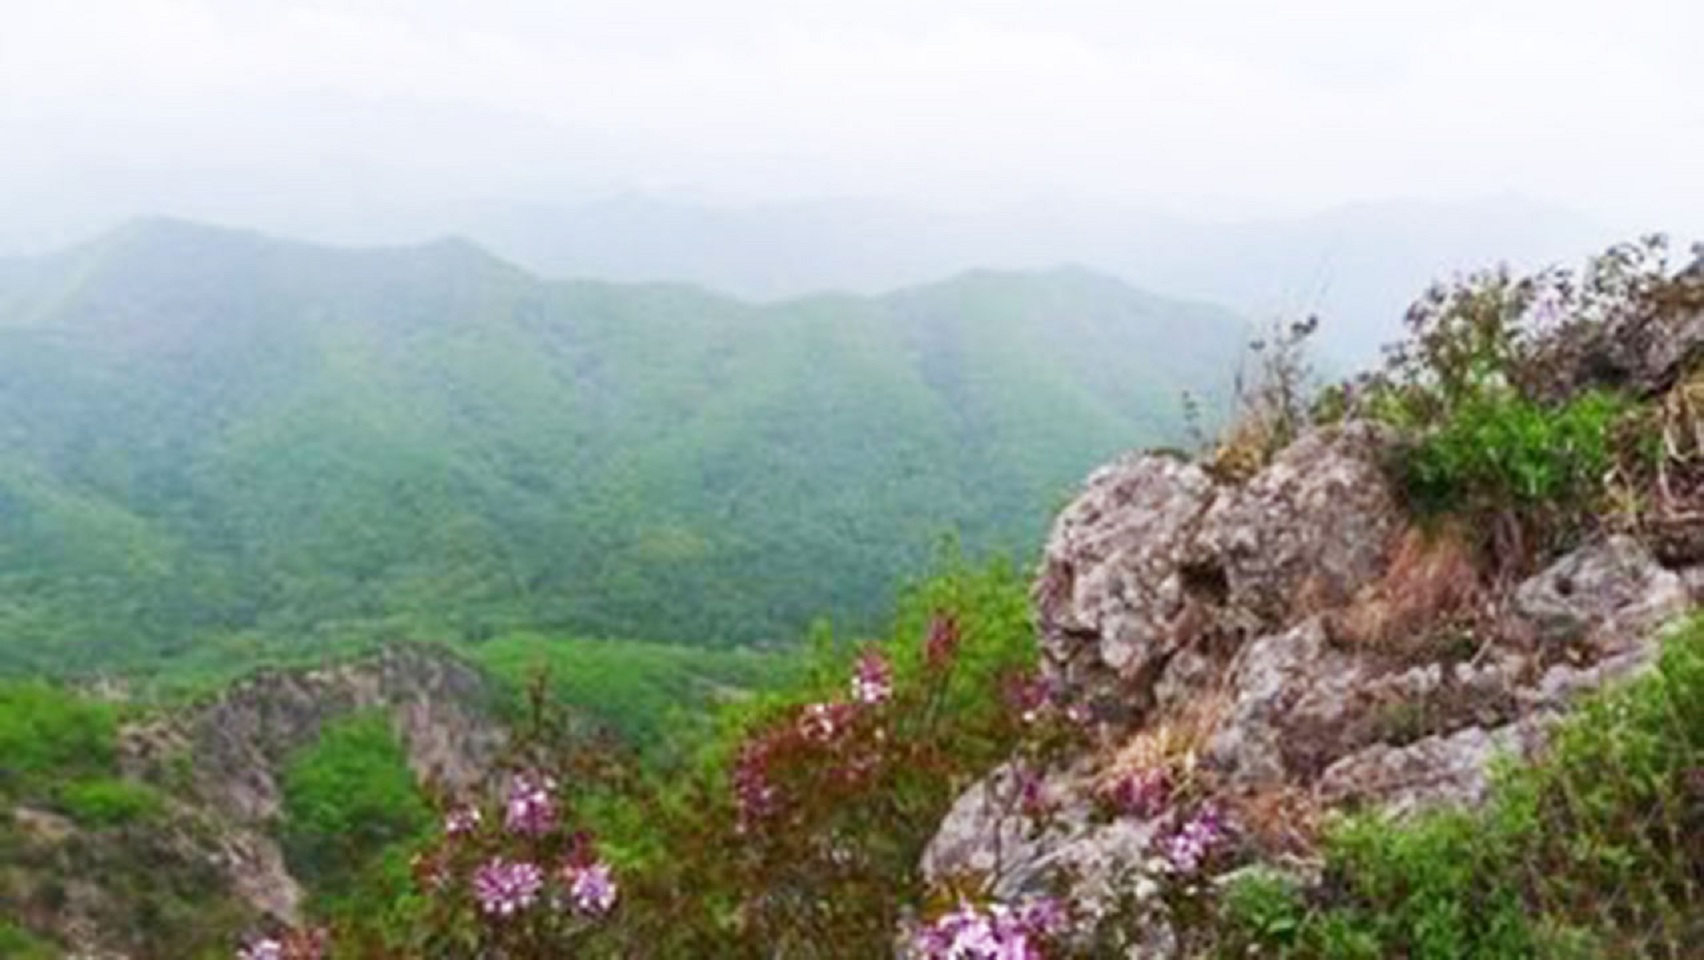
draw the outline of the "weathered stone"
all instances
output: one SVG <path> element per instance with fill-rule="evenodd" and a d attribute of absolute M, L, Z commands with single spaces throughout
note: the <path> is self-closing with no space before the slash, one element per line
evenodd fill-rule
<path fill-rule="evenodd" d="M 1425 605 L 1389 644 L 1345 627 L 1344 608 L 1384 589 L 1401 590 L 1389 561 L 1409 522 L 1383 469 L 1392 438 L 1376 426 L 1352 424 L 1305 435 L 1241 488 L 1219 486 L 1190 466 L 1163 457 L 1132 457 L 1100 472 L 1055 526 L 1035 595 L 1046 666 L 1071 698 L 1124 697 L 1138 728 L 1103 733 L 1190 737 L 1211 723 L 1198 747 L 1195 782 L 1233 815 L 1287 809 L 1283 804 L 1368 806 L 1395 815 L 1484 801 L 1498 754 L 1533 755 L 1578 696 L 1649 667 L 1662 629 L 1704 595 L 1704 574 L 1668 571 L 1639 540 L 1617 535 L 1587 544 L 1513 589 L 1486 585 L 1470 611 L 1502 611 L 1496 623 L 1445 619 L 1465 613 L 1461 605 Z M 970 873 L 988 879 L 990 895 L 1010 899 L 1058 889 L 1087 918 L 1111 904 L 1146 906 L 1163 956 L 1189 950 L 1152 893 L 1164 880 L 1150 863 L 1168 817 L 1108 819 L 1095 815 L 1094 791 L 1123 760 L 1117 744 L 1103 741 L 1045 780 L 1055 810 L 1041 823 L 1012 811 L 1016 776 L 1006 767 L 958 800 L 923 861 L 927 878 Z"/>
<path fill-rule="evenodd" d="M 1654 630 L 1685 611 L 1692 601 L 1683 577 L 1662 567 L 1638 540 L 1626 535 L 1615 535 L 1573 551 L 1518 587 L 1514 592 L 1513 616 L 1527 626 L 1540 644 L 1551 647 L 1580 646 L 1588 649 L 1593 659 L 1620 654 L 1638 648 L 1654 649 Z"/>
<path fill-rule="evenodd" d="M 1118 699 L 1123 685 L 1157 667 L 1187 639 L 1189 622 L 1183 556 L 1200 518 L 1217 493 L 1214 482 L 1198 467 L 1158 453 L 1128 457 L 1093 474 L 1082 493 L 1059 517 L 1048 540 L 1034 598 L 1045 668 L 1052 676 L 1083 695 L 1082 699 Z"/>
<path fill-rule="evenodd" d="M 1296 613 L 1306 614 L 1340 605 L 1382 573 L 1395 541 L 1406 523 L 1399 499 L 1384 470 L 1394 439 L 1388 430 L 1371 423 L 1359 422 L 1307 432 L 1243 487 L 1220 498 L 1202 519 L 1195 555 L 1196 562 L 1221 568 L 1228 590 L 1228 603 L 1257 617 L 1267 627 L 1280 627 Z"/>
<path fill-rule="evenodd" d="M 1286 754 L 1296 746 L 1291 739 L 1298 724 L 1327 727 L 1339 722 L 1342 711 L 1349 709 L 1347 693 L 1361 678 L 1362 668 L 1332 649 L 1321 619 L 1316 616 L 1289 630 L 1252 641 L 1239 653 L 1228 675 L 1231 703 L 1207 744 L 1206 759 L 1232 782 L 1246 785 L 1273 784 L 1287 780 Z M 1331 685 L 1332 690 L 1321 690 L 1322 683 Z"/>
<path fill-rule="evenodd" d="M 1395 816 L 1405 816 L 1418 811 L 1448 806 L 1469 807 L 1483 802 L 1489 788 L 1491 762 L 1496 756 L 1520 749 L 1523 742 L 1518 726 L 1510 725 L 1490 731 L 1474 726 L 1446 735 L 1428 737 L 1406 746 L 1375 745 L 1337 760 L 1320 775 L 1316 785 L 1316 797 L 1326 804 L 1334 806 L 1350 803 L 1374 805 Z"/>

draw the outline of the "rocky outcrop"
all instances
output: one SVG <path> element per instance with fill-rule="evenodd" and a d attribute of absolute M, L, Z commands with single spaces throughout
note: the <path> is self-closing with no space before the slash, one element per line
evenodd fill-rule
<path fill-rule="evenodd" d="M 1183 656 L 1173 681 L 1198 664 L 1192 655 L 1218 638 L 1255 635 L 1301 609 L 1337 605 L 1377 575 L 1402 522 L 1398 499 L 1383 470 L 1393 442 L 1385 431 L 1369 424 L 1356 423 L 1309 433 L 1244 486 L 1221 485 L 1200 467 L 1163 453 L 1129 457 L 1092 474 L 1082 494 L 1058 517 L 1045 548 L 1042 568 L 1033 594 L 1045 670 L 1057 686 L 1092 704 L 1101 718 L 1127 724 L 1152 707 L 1157 687 L 1174 657 Z M 1165 687 L 1181 694 L 1195 684 Z"/>
<path fill-rule="evenodd" d="M 483 673 L 447 652 L 426 646 L 396 645 L 363 659 L 316 669 L 266 671 L 239 682 L 192 708 L 129 726 L 121 732 L 120 759 L 125 775 L 159 785 L 178 799 L 182 814 L 197 820 L 202 843 L 195 855 L 219 868 L 238 897 L 259 914 L 291 922 L 296 919 L 303 895 L 270 831 L 281 809 L 280 771 L 294 752 L 315 742 L 326 725 L 358 712 L 377 711 L 387 714 L 417 776 L 455 789 L 476 781 L 507 737 L 496 717 L 497 692 Z"/>
<path fill-rule="evenodd" d="M 1589 542 L 1511 589 L 1418 587 L 1404 578 L 1462 576 L 1464 562 L 1428 564 L 1412 557 L 1421 541 L 1386 473 L 1394 438 L 1382 428 L 1353 423 L 1304 435 L 1244 485 L 1222 484 L 1192 464 L 1159 453 L 1128 457 L 1096 472 L 1055 523 L 1033 594 L 1045 672 L 1065 701 L 1094 706 L 1095 732 L 1081 752 L 1042 772 L 1008 765 L 965 793 L 953 807 L 921 863 L 929 881 L 981 876 L 990 894 L 1005 899 L 1063 889 L 1081 917 L 1141 914 L 1116 951 L 1131 957 L 1170 957 L 1178 947 L 1153 891 L 1161 879 L 1161 853 L 1183 829 L 1178 810 L 1104 803 L 1108 780 L 1126 775 L 1126 744 L 1168 742 L 1154 768 L 1173 776 L 1184 770 L 1196 810 L 1372 807 L 1400 817 L 1442 805 L 1479 803 L 1486 795 L 1493 758 L 1542 750 L 1547 730 L 1581 695 L 1652 663 L 1662 627 L 1689 609 L 1704 577 L 1665 568 L 1641 540 L 1616 535 Z M 1376 602 L 1402 595 L 1450 599 L 1409 603 L 1400 622 L 1403 643 L 1383 643 L 1379 632 L 1351 629 Z M 1017 797 L 1046 795 L 1045 811 Z M 1456 622 L 1471 599 L 1471 629 Z"/>
<path fill-rule="evenodd" d="M 278 814 L 280 797 L 276 774 L 291 753 L 316 741 L 326 724 L 356 712 L 378 710 L 387 713 L 417 775 L 458 788 L 477 778 L 505 739 L 503 729 L 492 720 L 496 694 L 483 674 L 460 659 L 434 648 L 398 645 L 386 648 L 366 659 L 305 671 L 266 671 L 239 682 L 192 710 L 125 731 L 122 752 L 126 772 L 154 781 L 170 775 L 171 757 L 191 756 L 195 796 L 241 822 L 260 824 Z"/>

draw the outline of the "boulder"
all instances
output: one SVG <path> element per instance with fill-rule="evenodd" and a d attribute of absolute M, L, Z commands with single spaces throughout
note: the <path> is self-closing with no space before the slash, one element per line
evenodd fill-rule
<path fill-rule="evenodd" d="M 1294 617 L 1340 605 L 1381 574 L 1406 521 L 1397 491 L 1387 475 L 1386 465 L 1395 445 L 1389 429 L 1362 421 L 1305 433 L 1244 486 L 1217 500 L 1201 523 L 1193 559 L 1198 566 L 1222 571 L 1228 603 L 1269 627 L 1281 627 Z"/>
<path fill-rule="evenodd" d="M 1123 698 L 1141 696 L 1131 688 L 1150 675 L 1188 638 L 1192 624 L 1184 560 L 1201 517 L 1217 495 L 1216 483 L 1199 467 L 1162 453 L 1129 456 L 1092 474 L 1082 493 L 1058 517 L 1045 546 L 1041 571 L 1033 595 L 1045 671 L 1057 683 L 1077 694 L 1079 699 L 1116 707 Z"/>
<path fill-rule="evenodd" d="M 1513 596 L 1512 613 L 1517 625 L 1540 645 L 1542 652 L 1576 648 L 1593 661 L 1641 650 L 1648 654 L 1654 650 L 1654 629 L 1684 612 L 1692 605 L 1685 577 L 1660 565 L 1642 543 L 1628 535 L 1613 535 L 1572 551 L 1517 587 Z"/>

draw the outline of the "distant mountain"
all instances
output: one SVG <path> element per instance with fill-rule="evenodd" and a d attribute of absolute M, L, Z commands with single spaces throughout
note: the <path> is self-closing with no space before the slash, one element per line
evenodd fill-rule
<path fill-rule="evenodd" d="M 707 644 L 789 640 L 818 613 L 857 623 L 882 610 L 896 581 L 921 569 L 938 536 L 954 531 L 970 549 L 1033 546 L 1051 507 L 1086 468 L 1127 447 L 1179 440 L 1179 392 L 1222 389 L 1246 336 L 1242 320 L 1220 308 L 1153 297 L 1089 271 L 977 272 L 877 297 L 817 296 L 758 307 L 685 286 L 542 281 L 460 240 L 368 251 L 327 248 L 155 219 L 50 257 L 0 263 L 0 669 L 103 668 L 218 647 L 232 652 L 390 634 L 475 638 L 520 625 Z"/>
<path fill-rule="evenodd" d="M 1399 201 L 1357 204 L 1302 218 L 1215 222 L 1103 205 L 1034 205 L 958 214 L 863 200 L 720 206 L 625 194 L 559 206 L 513 203 L 466 204 L 433 212 L 421 222 L 450 225 L 541 274 L 639 281 L 676 280 L 758 298 L 788 297 L 826 288 L 870 292 L 931 279 L 978 265 L 1031 270 L 1071 260 L 1150 289 L 1227 304 L 1256 318 L 1321 314 L 1323 346 L 1340 361 L 1361 363 L 1397 337 L 1406 305 L 1431 281 L 1506 260 L 1525 268 L 1575 261 L 1620 237 L 1577 213 L 1511 196 L 1442 203 Z"/>

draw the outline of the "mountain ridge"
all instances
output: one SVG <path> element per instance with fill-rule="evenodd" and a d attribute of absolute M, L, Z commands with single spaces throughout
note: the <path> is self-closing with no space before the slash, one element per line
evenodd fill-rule
<path fill-rule="evenodd" d="M 12 269 L 0 306 L 0 517 L 15 548 L 0 551 L 0 623 L 14 639 L 0 659 L 98 664 L 129 648 L 110 611 L 155 654 L 197 654 L 212 648 L 406 634 L 451 640 L 522 627 L 684 642 L 780 642 L 820 613 L 852 625 L 883 606 L 896 580 L 919 573 L 937 536 L 955 532 L 972 552 L 1033 546 L 1045 508 L 1087 464 L 1129 445 L 1181 440 L 1178 393 L 1221 391 L 1246 338 L 1243 321 L 1213 306 L 1162 299 L 1077 267 L 1032 274 L 982 270 L 877 297 L 819 297 L 755 305 L 684 286 L 542 281 L 462 241 L 354 252 L 170 220 L 146 220 L 62 256 Z"/>

